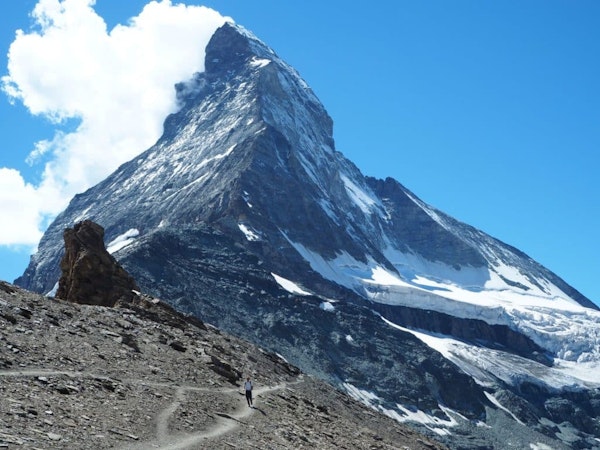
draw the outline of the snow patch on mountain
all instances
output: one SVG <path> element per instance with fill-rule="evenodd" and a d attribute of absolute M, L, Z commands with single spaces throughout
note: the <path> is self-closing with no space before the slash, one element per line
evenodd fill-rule
<path fill-rule="evenodd" d="M 55 296 L 59 286 L 59 281 L 57 281 L 49 292 L 44 295 L 47 297 L 53 297 Z"/>
<path fill-rule="evenodd" d="M 297 156 L 304 170 L 308 176 L 315 185 L 320 186 L 322 187 L 318 177 L 315 170 L 312 166 L 312 165 L 302 153 L 299 153 L 295 156 Z"/>
<path fill-rule="evenodd" d="M 252 66 L 258 68 L 264 67 L 272 62 L 270 59 L 253 57 L 249 64 Z"/>
<path fill-rule="evenodd" d="M 224 159 L 225 158 L 230 155 L 235 148 L 237 144 L 235 144 L 230 147 L 223 153 L 214 155 L 205 159 L 204 161 L 200 162 L 200 163 L 197 167 L 198 169 L 208 165 L 218 160 Z"/>
<path fill-rule="evenodd" d="M 397 275 L 382 267 L 378 265 L 373 266 L 375 267 L 370 266 L 371 273 L 371 277 L 361 280 L 366 283 L 370 283 L 378 285 L 388 286 L 397 285 L 406 285 Z"/>
<path fill-rule="evenodd" d="M 302 295 L 311 295 L 311 293 L 304 290 L 300 286 L 293 282 L 289 280 L 274 273 L 271 273 L 277 283 L 284 289 L 289 292 L 293 294 Z"/>
<path fill-rule="evenodd" d="M 450 434 L 449 428 L 455 427 L 459 423 L 452 417 L 461 415 L 441 405 L 438 405 L 440 409 L 446 413 L 450 420 L 444 420 L 426 413 L 416 408 L 408 408 L 396 403 L 397 410 L 384 407 L 382 399 L 374 393 L 357 387 L 350 383 L 346 382 L 342 384 L 346 391 L 351 397 L 375 410 L 381 412 L 399 422 L 412 422 L 421 424 L 433 432 L 439 435 L 445 435 Z"/>
<path fill-rule="evenodd" d="M 331 302 L 325 301 L 326 302 L 321 302 L 319 306 L 320 308 L 321 309 L 328 312 L 331 312 L 335 311 L 335 307 Z"/>
<path fill-rule="evenodd" d="M 381 407 L 378 409 L 387 415 L 393 418 L 399 422 L 409 422 L 420 423 L 433 432 L 439 435 L 447 435 L 452 432 L 448 429 L 458 425 L 458 422 L 453 418 L 453 414 L 446 414 L 450 419 L 446 420 L 433 416 L 415 408 L 416 409 L 409 409 L 397 403 L 396 406 L 400 412 L 400 414 L 393 410 Z M 440 405 L 439 406 L 443 412 L 449 413 L 451 410 Z"/>
<path fill-rule="evenodd" d="M 330 201 L 326 198 L 322 198 L 318 200 L 318 202 L 320 206 L 329 218 L 333 220 L 335 224 L 340 224 L 340 219 L 339 219 L 334 211 Z"/>
<path fill-rule="evenodd" d="M 243 223 L 238 223 L 238 227 L 242 232 L 245 236 L 248 241 L 258 241 L 262 238 L 260 238 L 260 234 L 247 225 Z"/>
<path fill-rule="evenodd" d="M 140 232 L 137 228 L 133 228 L 120 235 L 115 238 L 110 242 L 106 246 L 108 253 L 112 254 L 121 249 L 129 245 L 134 242 L 135 238 L 139 236 Z"/>
<path fill-rule="evenodd" d="M 89 212 L 92 208 L 92 205 L 90 205 L 75 218 L 73 220 L 73 224 L 80 222 L 84 220 L 88 217 L 89 213 Z"/>
<path fill-rule="evenodd" d="M 543 443 L 538 443 L 534 444 L 530 444 L 530 449 L 533 450 L 554 450 L 553 447 L 547 445 Z M 600 442 L 600 440 L 597 441 Z"/>
<path fill-rule="evenodd" d="M 354 203 L 366 214 L 372 213 L 375 207 L 380 204 L 379 200 L 375 196 L 374 194 L 368 192 L 357 185 L 348 177 L 342 174 L 340 177 L 344 184 L 347 193 Z"/>
<path fill-rule="evenodd" d="M 554 367 L 549 367 L 526 358 L 498 350 L 472 345 L 448 336 L 402 327 L 382 317 L 383 321 L 393 327 L 412 334 L 431 348 L 435 350 L 454 363 L 483 386 L 490 385 L 498 378 L 510 385 L 518 385 L 525 381 L 533 384 L 544 385 L 553 388 L 559 388 L 596 387 L 600 386 L 600 364 L 596 361 L 587 363 L 570 364 L 557 358 Z"/>
<path fill-rule="evenodd" d="M 290 243 L 303 257 L 310 265 L 312 269 L 319 273 L 325 278 L 336 283 L 354 290 L 362 294 L 368 292 L 369 286 L 408 286 L 408 284 L 402 281 L 398 275 L 391 272 L 380 265 L 372 258 L 366 263 L 357 260 L 344 250 L 338 254 L 335 259 L 328 260 L 316 252 L 312 251 L 300 243 L 291 241 L 288 237 Z"/>
<path fill-rule="evenodd" d="M 250 200 L 250 194 L 246 191 L 244 191 L 242 197 L 246 203 L 249 208 L 253 208 L 253 205 Z"/>
<path fill-rule="evenodd" d="M 349 277 L 342 275 L 344 274 L 339 272 L 342 267 L 351 268 L 356 260 L 346 253 L 345 252 L 340 256 L 334 260 L 327 260 L 317 253 L 312 251 L 301 244 L 290 240 L 287 235 L 283 234 L 290 243 L 302 256 L 310 265 L 312 269 L 317 272 L 326 279 L 336 282 L 336 283 L 349 288 L 353 288 L 356 283 Z"/>
<path fill-rule="evenodd" d="M 435 262 L 428 260 L 417 254 L 398 250 L 391 245 L 388 237 L 386 246 L 383 250 L 383 253 L 386 258 L 402 276 L 404 280 L 408 280 L 417 287 L 420 286 L 427 289 L 437 287 L 442 287 L 449 284 L 456 284 L 462 286 L 466 289 L 477 291 L 482 289 L 490 278 L 489 270 L 484 267 L 464 267 L 456 268 L 440 262 Z"/>
<path fill-rule="evenodd" d="M 489 392 L 485 391 L 484 392 L 485 396 L 490 400 L 490 402 L 497 406 L 500 409 L 504 411 L 508 414 L 517 422 L 522 425 L 525 425 L 518 417 L 507 408 L 499 402 L 493 394 Z"/>

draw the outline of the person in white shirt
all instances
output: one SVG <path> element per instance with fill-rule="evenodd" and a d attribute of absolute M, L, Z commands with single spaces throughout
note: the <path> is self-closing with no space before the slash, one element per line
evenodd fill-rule
<path fill-rule="evenodd" d="M 252 407 L 253 400 L 252 397 L 252 390 L 253 386 L 249 376 L 247 379 L 244 384 L 245 390 L 246 399 L 249 407 Z"/>

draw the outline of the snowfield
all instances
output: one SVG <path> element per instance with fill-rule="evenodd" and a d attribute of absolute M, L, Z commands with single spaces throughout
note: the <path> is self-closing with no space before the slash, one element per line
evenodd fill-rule
<path fill-rule="evenodd" d="M 418 256 L 388 248 L 385 255 L 398 271 L 393 272 L 383 267 L 372 258 L 366 263 L 357 260 L 344 251 L 330 261 L 299 243 L 293 242 L 287 239 L 317 273 L 325 278 L 353 290 L 367 299 L 377 303 L 405 306 L 435 311 L 466 319 L 478 319 L 493 325 L 505 325 L 527 336 L 554 356 L 554 367 L 550 368 L 527 359 L 494 350 L 472 346 L 448 337 L 429 335 L 421 330 L 408 330 L 428 345 L 441 353 L 483 384 L 490 382 L 489 373 L 493 373 L 501 379 L 512 384 L 524 379 L 531 381 L 538 379 L 552 387 L 600 386 L 600 312 L 582 306 L 546 280 L 538 280 L 534 283 L 520 274 L 517 270 L 498 261 L 493 271 L 486 268 L 467 268 L 460 270 L 438 263 L 428 261 Z M 505 280 L 517 281 L 510 286 Z"/>
<path fill-rule="evenodd" d="M 121 249 L 129 245 L 134 242 L 136 238 L 141 234 L 138 229 L 133 228 L 118 236 L 106 245 L 108 253 L 112 254 Z"/>

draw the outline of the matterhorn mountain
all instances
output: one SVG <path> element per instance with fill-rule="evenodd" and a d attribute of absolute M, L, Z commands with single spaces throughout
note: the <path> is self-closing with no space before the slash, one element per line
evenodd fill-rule
<path fill-rule="evenodd" d="M 205 71 L 176 86 L 181 109 L 166 119 L 163 135 L 156 144 L 83 194 L 77 195 L 46 231 L 27 270 L 15 283 L 31 290 L 52 295 L 60 275 L 64 230 L 87 218 L 103 226 L 108 248 L 144 291 L 165 300 L 178 309 L 277 353 L 304 371 L 320 377 L 368 405 L 455 448 L 600 448 L 600 311 L 589 299 L 524 253 L 428 205 L 394 179 L 379 180 L 367 177 L 335 148 L 332 120 L 305 81 L 267 46 L 242 27 L 227 23 L 215 32 L 206 49 Z"/>

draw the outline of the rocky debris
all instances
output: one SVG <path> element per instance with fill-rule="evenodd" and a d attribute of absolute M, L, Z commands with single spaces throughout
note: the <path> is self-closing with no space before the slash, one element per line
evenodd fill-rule
<path fill-rule="evenodd" d="M 2 291 L 7 294 L 11 294 L 16 292 L 15 288 L 9 284 L 3 281 L 0 281 L 0 291 Z"/>
<path fill-rule="evenodd" d="M 67 228 L 63 233 L 65 252 L 60 264 L 62 273 L 60 278 L 56 297 L 76 303 L 107 306 L 113 306 L 120 301 L 132 301 L 139 289 L 134 280 L 107 251 L 104 244 L 104 229 L 99 225 L 89 220 L 85 220 L 76 224 L 73 228 Z"/>
<path fill-rule="evenodd" d="M 229 364 L 210 354 L 211 363 L 210 361 L 209 368 L 226 379 L 231 383 L 235 384 L 241 379 L 242 373 L 234 368 Z"/>
<path fill-rule="evenodd" d="M 442 449 L 441 445 L 366 407 L 324 383 L 304 374 L 279 357 L 192 318 L 187 318 L 157 300 L 140 295 L 132 303 L 120 304 L 112 308 L 79 304 L 43 297 L 0 282 L 0 448 L 89 449 L 146 449 L 168 444 L 178 448 L 245 449 L 297 449 L 308 448 L 331 449 Z M 252 377 L 255 387 L 255 409 L 247 407 L 239 380 L 242 375 Z"/>

